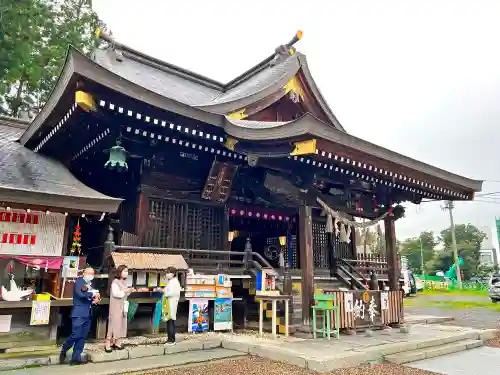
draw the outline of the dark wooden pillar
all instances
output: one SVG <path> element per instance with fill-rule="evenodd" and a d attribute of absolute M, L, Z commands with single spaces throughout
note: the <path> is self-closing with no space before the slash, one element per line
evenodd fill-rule
<path fill-rule="evenodd" d="M 388 217 L 384 219 L 385 234 L 386 254 L 386 258 L 388 265 L 388 270 L 389 286 L 391 290 L 399 290 L 400 288 L 399 282 L 400 272 L 398 258 L 397 248 L 396 244 L 395 225 L 394 221 L 392 217 Z"/>
<path fill-rule="evenodd" d="M 301 282 L 302 304 L 302 321 L 303 325 L 309 325 L 311 321 L 311 309 L 313 301 L 314 285 L 314 272 L 313 249 L 312 224 L 312 207 L 305 204 L 302 204 L 299 208 L 299 229 L 300 235 L 299 240 L 300 264 L 302 281 Z"/>
<path fill-rule="evenodd" d="M 357 247 L 358 244 L 356 242 L 356 232 L 355 228 L 352 228 L 350 236 L 351 248 L 352 254 L 352 258 L 353 260 L 357 260 L 358 256 Z"/>
<path fill-rule="evenodd" d="M 231 248 L 231 243 L 229 240 L 229 229 L 230 231 L 229 214 L 228 209 L 226 206 L 224 209 L 223 231 L 223 250 L 229 251 Z"/>

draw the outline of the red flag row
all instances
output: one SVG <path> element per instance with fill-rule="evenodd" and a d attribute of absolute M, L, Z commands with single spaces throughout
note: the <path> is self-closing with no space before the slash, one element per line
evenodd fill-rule
<path fill-rule="evenodd" d="M 0 244 L 4 244 L 25 245 L 36 245 L 36 241 L 37 235 L 35 234 L 8 233 L 7 233 L 0 233 Z"/>
<path fill-rule="evenodd" d="M 20 213 L 12 212 L 1 212 L 0 215 L 0 222 L 16 223 L 27 224 L 35 224 L 35 225 L 39 224 L 39 215 L 37 214 Z"/>

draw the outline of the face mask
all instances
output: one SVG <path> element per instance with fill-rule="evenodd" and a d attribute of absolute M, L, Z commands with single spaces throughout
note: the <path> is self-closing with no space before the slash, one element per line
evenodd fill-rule
<path fill-rule="evenodd" d="M 122 272 L 122 275 L 121 275 L 123 279 L 126 279 L 128 276 L 128 272 Z"/>
<path fill-rule="evenodd" d="M 94 276 L 92 275 L 84 275 L 83 277 L 86 282 L 91 282 L 94 278 Z"/>
<path fill-rule="evenodd" d="M 174 278 L 174 275 L 171 273 L 168 274 L 168 279 L 170 280 Z"/>

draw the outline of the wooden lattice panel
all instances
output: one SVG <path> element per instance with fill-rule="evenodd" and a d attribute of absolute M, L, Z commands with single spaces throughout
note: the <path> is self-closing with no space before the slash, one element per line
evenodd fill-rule
<path fill-rule="evenodd" d="M 313 239 L 313 258 L 315 267 L 320 268 L 329 268 L 328 253 L 328 239 L 326 231 L 326 226 L 324 222 L 313 221 L 312 225 Z"/>
<path fill-rule="evenodd" d="M 193 203 L 179 203 L 158 199 L 152 199 L 150 202 L 150 209 L 156 216 L 159 221 L 159 238 L 160 246 L 172 248 L 195 249 L 220 250 L 223 248 L 223 233 L 224 211 L 223 207 L 211 207 Z"/>
<path fill-rule="evenodd" d="M 285 264 L 290 264 L 289 261 L 289 254 L 286 246 L 281 246 L 279 241 L 279 237 L 269 237 L 266 241 L 267 246 L 271 245 L 275 246 L 283 252 Z M 297 254 L 297 240 L 296 242 L 297 237 L 294 235 L 292 235 L 291 238 L 292 260 L 291 258 L 291 268 L 295 269 L 299 268 L 298 266 L 297 259 L 298 261 Z"/>

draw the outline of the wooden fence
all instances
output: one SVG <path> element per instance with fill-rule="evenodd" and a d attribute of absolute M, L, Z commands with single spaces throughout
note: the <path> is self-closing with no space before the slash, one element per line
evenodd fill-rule
<path fill-rule="evenodd" d="M 379 327 L 403 322 L 404 315 L 403 302 L 403 291 L 351 291 L 323 290 L 324 294 L 336 294 L 336 305 L 339 311 L 339 321 L 334 323 L 335 328 L 340 324 L 339 329 L 352 329 L 374 327 Z M 336 317 L 332 311 L 332 322 Z"/>

